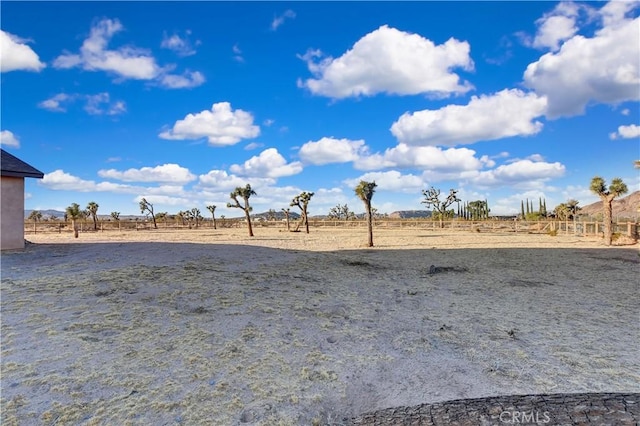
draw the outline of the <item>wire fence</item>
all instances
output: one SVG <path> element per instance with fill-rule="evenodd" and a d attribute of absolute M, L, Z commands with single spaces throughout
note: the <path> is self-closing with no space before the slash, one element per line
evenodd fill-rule
<path fill-rule="evenodd" d="M 428 219 L 394 219 L 385 218 L 374 220 L 374 227 L 380 229 L 399 229 L 446 230 L 478 232 L 549 234 L 592 236 L 601 236 L 604 230 L 603 221 L 566 221 L 550 220 L 532 221 L 510 220 L 484 220 L 480 221 L 458 220 L 440 221 Z M 77 221 L 76 225 L 80 232 L 142 231 L 155 229 L 152 220 L 102 220 L 95 223 L 89 221 Z M 69 232 L 73 230 L 71 222 L 57 221 L 45 221 L 33 222 L 25 221 L 25 235 L 37 233 L 58 233 Z M 366 220 L 349 220 L 309 219 L 309 228 L 365 228 L 367 224 Z M 182 229 L 201 230 L 210 230 L 214 228 L 212 219 L 203 219 L 197 223 L 193 222 L 157 221 L 157 229 L 178 230 Z M 613 223 L 613 233 L 639 238 L 639 226 L 637 222 L 626 221 Z M 254 227 L 287 229 L 286 220 L 257 220 L 251 220 Z M 239 228 L 247 226 L 244 219 L 216 219 L 215 228 Z M 298 220 L 289 220 L 289 230 L 301 230 L 305 226 Z"/>

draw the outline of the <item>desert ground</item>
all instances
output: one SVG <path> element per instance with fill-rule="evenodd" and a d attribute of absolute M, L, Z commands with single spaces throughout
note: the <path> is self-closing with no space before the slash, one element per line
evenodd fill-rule
<path fill-rule="evenodd" d="M 186 425 L 279 425 L 346 424 L 354 415 L 390 407 L 502 395 L 575 392 L 640 392 L 639 246 L 604 247 L 599 239 L 568 235 L 545 235 L 414 229 L 375 230 L 375 248 L 366 248 L 366 229 L 312 229 L 310 234 L 256 227 L 254 239 L 248 237 L 245 229 L 221 229 L 84 232 L 75 240 L 70 232 L 29 235 L 26 250 L 1 253 L 1 404 L 3 425 L 101 425 L 105 424 Z"/>

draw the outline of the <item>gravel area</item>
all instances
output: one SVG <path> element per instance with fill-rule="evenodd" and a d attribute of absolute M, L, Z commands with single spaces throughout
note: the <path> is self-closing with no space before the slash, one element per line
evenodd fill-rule
<path fill-rule="evenodd" d="M 571 236 L 396 230 L 376 231 L 374 248 L 364 248 L 365 230 L 314 229 L 308 234 L 257 228 L 255 238 L 246 237 L 243 229 L 82 233 L 77 241 L 68 234 L 35 234 L 24 251 L 1 253 L 1 404 L 3 425 L 202 424 L 300 425 L 305 424 L 344 424 L 353 416 L 386 408 L 501 395 L 589 392 L 638 392 L 640 388 L 640 295 L 638 246 L 605 247 L 597 240 Z"/>

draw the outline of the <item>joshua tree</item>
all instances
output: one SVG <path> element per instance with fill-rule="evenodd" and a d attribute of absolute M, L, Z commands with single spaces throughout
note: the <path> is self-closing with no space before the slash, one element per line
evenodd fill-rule
<path fill-rule="evenodd" d="M 347 204 L 341 205 L 339 204 L 335 207 L 331 208 L 328 214 L 329 218 L 334 218 L 339 220 L 342 219 L 347 220 L 355 218 L 355 214 L 350 210 Z"/>
<path fill-rule="evenodd" d="M 77 203 L 73 203 L 66 208 L 65 215 L 65 220 L 69 218 L 72 222 L 72 226 L 74 233 L 74 237 L 78 239 L 78 230 L 77 226 L 76 221 L 84 216 L 83 212 L 80 207 Z"/>
<path fill-rule="evenodd" d="M 285 216 L 286 221 L 287 231 L 290 231 L 290 219 L 289 221 L 290 213 L 290 209 L 288 208 L 282 208 L 282 210 Z"/>
<path fill-rule="evenodd" d="M 186 225 L 187 223 L 189 229 L 192 229 L 192 223 L 194 218 L 192 212 L 189 210 L 185 210 L 187 211 L 182 211 L 178 213 L 182 216 L 183 224 L 186 222 Z"/>
<path fill-rule="evenodd" d="M 160 212 L 155 214 L 157 222 L 158 221 L 164 222 L 166 229 L 166 223 L 168 216 L 168 212 Z"/>
<path fill-rule="evenodd" d="M 86 208 L 88 215 L 90 215 L 93 221 L 94 225 L 94 230 L 98 231 L 97 230 L 97 213 L 99 206 L 96 202 L 92 201 L 90 202 L 89 202 Z"/>
<path fill-rule="evenodd" d="M 180 220 L 180 224 L 183 226 L 185 225 L 185 221 L 187 216 L 187 213 L 183 211 L 179 211 L 176 215 L 176 220 Z"/>
<path fill-rule="evenodd" d="M 117 212 L 115 211 L 110 213 L 111 217 L 117 222 L 118 226 L 118 230 L 120 230 L 120 212 Z"/>
<path fill-rule="evenodd" d="M 627 192 L 628 190 L 627 185 L 619 178 L 614 178 L 607 189 L 605 181 L 602 177 L 597 176 L 592 179 L 590 186 L 590 190 L 601 198 L 603 204 L 604 216 L 604 234 L 605 244 L 610 247 L 612 239 L 612 227 L 613 223 L 612 216 L 612 203 L 615 198 Z"/>
<path fill-rule="evenodd" d="M 150 203 L 144 198 L 143 197 L 139 204 L 141 212 L 143 214 L 146 210 L 151 216 L 153 221 L 154 227 L 154 229 L 158 229 L 156 219 L 154 212 L 153 204 Z"/>
<path fill-rule="evenodd" d="M 369 182 L 361 180 L 355 190 L 356 195 L 362 200 L 365 206 L 367 220 L 368 230 L 368 246 L 373 248 L 373 223 L 371 201 L 375 191 L 377 184 L 374 182 Z"/>
<path fill-rule="evenodd" d="M 190 218 L 194 220 L 196 229 L 199 227 L 199 222 L 202 218 L 200 210 L 197 208 L 192 208 L 190 212 Z"/>
<path fill-rule="evenodd" d="M 307 192 L 305 191 L 300 194 L 294 197 L 291 202 L 289 206 L 296 206 L 300 208 L 301 212 L 301 221 L 296 230 L 299 228 L 300 224 L 304 223 L 306 230 L 307 235 L 309 232 L 308 214 L 307 207 L 308 209 L 308 204 L 310 200 L 314 194 L 313 192 Z"/>
<path fill-rule="evenodd" d="M 457 197 L 457 190 L 451 189 L 449 194 L 445 200 L 441 202 L 439 199 L 441 191 L 432 187 L 427 190 L 422 190 L 425 200 L 421 202 L 427 206 L 427 207 L 432 206 L 437 213 L 439 218 L 440 228 L 443 228 L 443 221 L 444 217 L 448 215 L 447 208 L 452 204 L 456 202 L 460 201 Z"/>
<path fill-rule="evenodd" d="M 215 205 L 207 205 L 206 207 L 210 212 L 212 214 L 213 228 L 216 229 L 217 229 L 216 223 L 215 212 L 217 206 Z"/>
<path fill-rule="evenodd" d="M 251 187 L 249 183 L 244 187 L 236 187 L 234 191 L 230 193 L 230 197 L 235 203 L 227 203 L 227 208 L 239 208 L 244 211 L 247 223 L 250 238 L 254 236 L 251 221 L 250 213 L 252 209 L 249 204 L 249 198 L 253 195 L 257 195 L 255 191 Z M 239 203 L 238 197 L 242 198 L 244 202 L 244 206 Z"/>
<path fill-rule="evenodd" d="M 43 216 L 41 212 L 37 210 L 33 210 L 30 214 L 28 218 L 28 220 L 32 220 L 34 224 L 34 233 L 36 233 L 36 225 L 38 221 L 42 220 Z"/>

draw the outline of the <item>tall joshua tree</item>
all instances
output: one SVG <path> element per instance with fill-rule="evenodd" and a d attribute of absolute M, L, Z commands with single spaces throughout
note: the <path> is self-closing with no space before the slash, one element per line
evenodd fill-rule
<path fill-rule="evenodd" d="M 120 230 L 121 229 L 120 224 L 120 212 L 115 211 L 110 213 L 111 217 L 117 222 L 118 226 L 118 230 Z"/>
<path fill-rule="evenodd" d="M 314 194 L 313 192 L 307 192 L 305 191 L 300 194 L 294 197 L 289 206 L 296 206 L 300 208 L 301 212 L 301 223 L 304 223 L 306 229 L 306 233 L 309 234 L 308 211 L 307 211 L 310 200 Z"/>
<path fill-rule="evenodd" d="M 602 177 L 596 176 L 592 180 L 590 186 L 590 190 L 601 198 L 603 204 L 604 216 L 604 236 L 606 246 L 611 246 L 612 236 L 612 203 L 615 198 L 627 192 L 628 190 L 627 185 L 619 178 L 614 178 L 607 189 L 605 181 Z"/>
<path fill-rule="evenodd" d="M 144 198 L 142 198 L 139 204 L 141 212 L 143 214 L 146 210 L 151 216 L 153 221 L 154 227 L 154 229 L 158 229 L 156 219 L 156 217 L 154 213 L 154 206 Z"/>
<path fill-rule="evenodd" d="M 206 207 L 210 212 L 212 214 L 213 226 L 214 229 L 217 229 L 216 223 L 215 212 L 217 206 L 215 205 L 207 205 Z"/>
<path fill-rule="evenodd" d="M 192 208 L 188 213 L 188 217 L 194 222 L 196 230 L 197 228 L 198 230 L 200 220 L 202 219 L 201 213 L 199 209 L 197 208 Z"/>
<path fill-rule="evenodd" d="M 282 210 L 285 216 L 286 221 L 287 231 L 290 231 L 290 219 L 289 221 L 290 215 L 290 209 L 288 208 L 282 208 Z"/>
<path fill-rule="evenodd" d="M 444 201 L 440 201 L 439 199 L 441 191 L 433 187 L 426 190 L 422 190 L 423 195 L 426 199 L 420 202 L 424 204 L 428 207 L 432 206 L 437 213 L 439 218 L 440 228 L 443 228 L 443 220 L 447 213 L 448 207 L 454 203 L 460 201 L 457 197 L 457 190 L 451 189 L 449 194 Z"/>
<path fill-rule="evenodd" d="M 373 196 L 377 185 L 375 182 L 369 182 L 361 180 L 355 190 L 356 195 L 362 200 L 365 206 L 367 220 L 368 230 L 368 246 L 373 248 L 373 222 L 371 202 Z"/>
<path fill-rule="evenodd" d="M 251 187 L 249 183 L 244 187 L 236 187 L 234 191 L 230 193 L 230 197 L 235 203 L 227 203 L 227 208 L 239 208 L 244 211 L 247 223 L 250 238 L 254 236 L 251 221 L 250 213 L 252 209 L 249 204 L 249 198 L 253 195 L 257 195 L 255 191 Z M 242 198 L 244 203 L 242 206 L 237 198 Z"/>
<path fill-rule="evenodd" d="M 89 202 L 86 208 L 86 210 L 92 218 L 94 226 L 94 230 L 97 231 L 97 213 L 99 206 L 96 202 L 92 201 L 90 202 Z"/>
<path fill-rule="evenodd" d="M 66 208 L 65 215 L 67 219 L 71 219 L 72 223 L 72 227 L 74 232 L 74 237 L 78 239 L 78 230 L 76 222 L 77 220 L 82 218 L 84 214 L 80 207 L 78 203 L 73 203 Z"/>
<path fill-rule="evenodd" d="M 34 224 L 34 233 L 36 233 L 36 226 L 38 221 L 42 220 L 43 216 L 41 212 L 37 210 L 33 210 L 30 214 L 28 218 L 28 220 L 32 220 Z"/>

